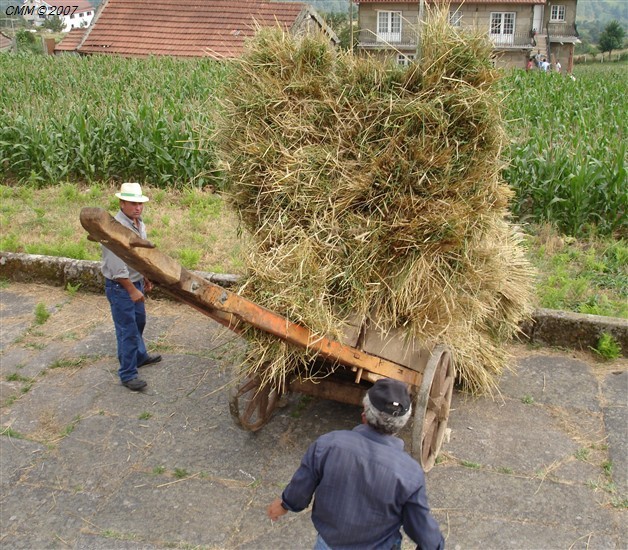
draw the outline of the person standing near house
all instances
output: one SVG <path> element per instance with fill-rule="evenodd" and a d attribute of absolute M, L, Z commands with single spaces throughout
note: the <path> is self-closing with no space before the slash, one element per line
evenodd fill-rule
<path fill-rule="evenodd" d="M 318 533 L 314 550 L 346 549 L 359 550 L 395 550 L 401 547 L 400 527 L 423 550 L 440 550 L 444 548 L 444 540 L 437 523 L 430 512 L 426 494 L 424 474 L 419 464 L 403 450 L 404 442 L 396 436 L 411 416 L 411 400 L 405 383 L 391 379 L 380 379 L 369 389 L 363 400 L 362 424 L 351 430 L 334 431 L 320 437 L 309 447 L 291 481 L 282 494 L 267 507 L 267 516 L 274 522 L 289 511 L 296 512 L 304 510 L 315 496 L 311 519 Z"/>
<path fill-rule="evenodd" d="M 558 59 L 555 64 L 554 68 L 557 73 L 561 73 L 562 66 L 561 65 Z"/>
<path fill-rule="evenodd" d="M 138 377 L 138 368 L 160 362 L 162 358 L 161 355 L 148 355 L 143 338 L 143 332 L 146 324 L 145 293 L 152 289 L 152 283 L 141 274 L 129 266 L 121 259 L 102 244 L 102 272 L 105 279 L 105 291 L 109 302 L 117 340 L 117 354 L 120 366 L 118 372 L 122 385 L 133 391 L 141 391 L 147 386 L 146 382 Z M 138 183 L 123 183 L 119 192 L 114 195 L 120 200 L 120 210 L 114 218 L 124 226 L 131 230 L 141 238 L 146 240 L 146 229 L 142 217 L 144 203 L 150 200 L 143 195 L 141 187 Z"/>

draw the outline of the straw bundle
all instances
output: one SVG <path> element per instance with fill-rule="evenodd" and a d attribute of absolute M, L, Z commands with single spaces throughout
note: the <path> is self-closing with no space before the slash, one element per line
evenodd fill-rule
<path fill-rule="evenodd" d="M 491 391 L 506 359 L 502 343 L 512 335 L 531 301 L 530 269 L 523 257 L 516 235 L 505 219 L 511 191 L 499 180 L 502 133 L 499 97 L 492 87 L 497 75 L 489 62 L 490 46 L 483 38 L 461 35 L 448 25 L 446 13 L 438 12 L 425 24 L 420 64 L 404 68 L 331 50 L 323 36 L 296 39 L 277 30 L 261 30 L 235 68 L 217 125 L 217 142 L 226 170 L 228 197 L 252 239 L 247 261 L 247 278 L 241 294 L 321 335 L 340 339 L 344 320 L 352 315 L 370 319 L 382 333 L 399 327 L 426 347 L 442 341 L 453 347 L 462 381 L 474 392 Z M 251 328 L 245 368 L 280 386 L 295 368 L 313 377 L 309 354 Z"/>

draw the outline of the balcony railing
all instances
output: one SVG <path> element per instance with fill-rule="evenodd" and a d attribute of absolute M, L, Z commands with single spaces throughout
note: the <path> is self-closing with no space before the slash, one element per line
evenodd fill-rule
<path fill-rule="evenodd" d="M 415 28 L 410 28 L 398 33 L 390 32 L 378 34 L 371 30 L 367 29 L 361 29 L 359 35 L 359 43 L 361 47 L 368 48 L 386 48 L 391 47 L 395 48 L 404 47 L 416 47 L 417 43 L 417 32 Z"/>
<path fill-rule="evenodd" d="M 417 34 L 416 30 L 405 30 L 400 33 L 386 33 L 378 35 L 372 31 L 367 29 L 362 29 L 359 34 L 359 46 L 366 49 L 378 49 L 401 48 L 416 47 L 417 43 Z M 489 38 L 496 48 L 531 48 L 535 46 L 532 36 L 530 32 L 520 32 L 512 34 L 488 34 Z"/>
<path fill-rule="evenodd" d="M 562 23 L 555 23 L 549 22 L 547 26 L 547 30 L 551 38 L 568 37 L 578 37 L 579 35 L 577 31 L 576 26 L 572 24 Z"/>
<path fill-rule="evenodd" d="M 536 44 L 531 32 L 517 32 L 512 34 L 489 34 L 489 38 L 493 45 L 498 48 L 533 48 Z"/>

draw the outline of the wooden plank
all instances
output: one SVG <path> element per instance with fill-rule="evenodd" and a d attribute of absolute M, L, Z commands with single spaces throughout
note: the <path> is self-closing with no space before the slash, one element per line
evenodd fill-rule
<path fill-rule="evenodd" d="M 81 223 L 93 239 L 103 244 L 132 267 L 163 287 L 171 294 L 236 331 L 240 321 L 244 322 L 297 346 L 307 349 L 328 359 L 349 367 L 362 368 L 370 372 L 419 386 L 423 375 L 395 363 L 325 337 L 315 335 L 305 327 L 299 325 L 228 290 L 186 270 L 173 259 L 158 250 L 150 243 L 137 237 L 134 232 L 120 224 L 104 210 L 96 208 L 84 208 L 81 212 Z"/>
<path fill-rule="evenodd" d="M 311 381 L 295 380 L 290 382 L 289 387 L 290 391 L 311 395 L 319 398 L 332 400 L 353 405 L 361 405 L 364 396 L 366 392 L 366 388 L 350 382 L 340 381 L 331 379 L 323 379 L 315 383 Z"/>

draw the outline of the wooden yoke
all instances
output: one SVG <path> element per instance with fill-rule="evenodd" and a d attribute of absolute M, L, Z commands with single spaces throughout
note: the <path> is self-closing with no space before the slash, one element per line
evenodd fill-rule
<path fill-rule="evenodd" d="M 134 268 L 175 298 L 191 306 L 236 332 L 241 332 L 240 322 L 244 322 L 294 345 L 319 353 L 324 357 L 356 370 L 363 370 L 417 386 L 421 383 L 422 374 L 328 338 L 314 335 L 308 329 L 289 320 L 187 270 L 173 259 L 155 248 L 153 244 L 140 238 L 131 230 L 123 226 L 104 210 L 99 208 L 83 208 L 80 215 L 81 224 L 93 240 L 101 243 Z"/>

